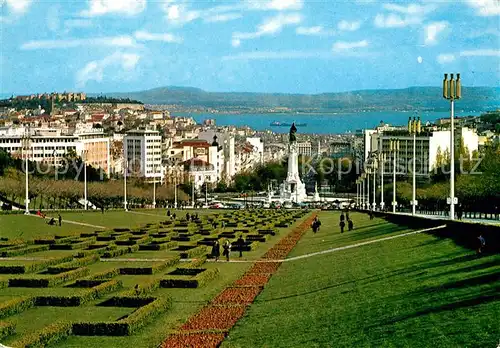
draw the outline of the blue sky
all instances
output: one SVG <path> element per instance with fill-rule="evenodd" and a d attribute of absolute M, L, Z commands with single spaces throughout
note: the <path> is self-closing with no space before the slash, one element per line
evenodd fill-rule
<path fill-rule="evenodd" d="M 496 0 L 427 0 L 413 1 L 341 0 L 249 0 L 229 1 L 201 0 L 76 0 L 72 1 L 40 0 L 0 0 L 1 7 L 0 28 L 0 93 L 17 94 L 58 91 L 115 92 L 141 90 L 168 85 L 197 87 L 210 91 L 231 91 L 309 93 L 335 92 L 360 89 L 401 88 L 412 86 L 440 86 L 443 72 L 460 72 L 465 86 L 498 86 L 500 81 L 500 2 Z"/>

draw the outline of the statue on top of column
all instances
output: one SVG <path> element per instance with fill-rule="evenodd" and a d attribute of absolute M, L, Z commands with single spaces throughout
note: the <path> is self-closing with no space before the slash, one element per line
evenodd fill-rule
<path fill-rule="evenodd" d="M 296 135 L 297 129 L 294 122 L 291 127 L 290 129 L 289 138 L 290 143 L 292 143 L 296 142 Z"/>

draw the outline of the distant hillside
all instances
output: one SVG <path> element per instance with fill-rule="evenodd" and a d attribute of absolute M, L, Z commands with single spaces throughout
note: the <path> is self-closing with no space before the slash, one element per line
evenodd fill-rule
<path fill-rule="evenodd" d="M 200 107 L 218 109 L 249 109 L 286 107 L 296 111 L 301 110 L 333 111 L 353 109 L 371 109 L 388 110 L 401 109 L 405 110 L 420 109 L 449 109 L 449 103 L 442 98 L 440 87 L 412 87 L 404 89 L 380 90 L 366 90 L 337 93 L 327 93 L 311 95 L 298 94 L 258 93 L 208 92 L 197 88 L 181 87 L 162 87 L 145 91 L 125 93 L 107 93 L 108 96 L 135 99 L 147 104 L 174 104 L 186 107 Z M 492 109 L 500 106 L 500 88 L 488 87 L 462 87 L 463 99 L 459 101 L 459 109 L 478 110 Z"/>

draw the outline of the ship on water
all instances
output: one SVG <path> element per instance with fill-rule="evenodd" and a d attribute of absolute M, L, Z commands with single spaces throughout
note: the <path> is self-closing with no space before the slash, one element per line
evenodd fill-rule
<path fill-rule="evenodd" d="M 270 126 L 275 127 L 291 127 L 292 124 L 290 123 L 285 123 L 277 121 L 272 121 L 274 122 L 271 122 Z M 296 123 L 294 124 L 298 127 L 305 127 L 308 125 L 305 123 Z"/>

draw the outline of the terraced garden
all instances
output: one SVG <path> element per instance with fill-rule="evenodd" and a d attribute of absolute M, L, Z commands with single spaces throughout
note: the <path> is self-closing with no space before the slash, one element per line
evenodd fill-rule
<path fill-rule="evenodd" d="M 214 306 L 222 312 L 235 311 L 241 314 L 260 291 L 272 272 L 262 272 L 250 262 L 233 263 L 209 262 L 211 245 L 216 238 L 222 243 L 228 239 L 233 245 L 231 258 L 245 261 L 256 260 L 261 257 L 285 256 L 308 226 L 311 214 L 305 211 L 253 211 L 201 214 L 197 220 L 188 221 L 179 217 L 175 220 L 158 215 L 149 217 L 151 222 L 138 227 L 83 231 L 78 233 L 56 233 L 52 235 L 44 232 L 38 238 L 32 230 L 25 234 L 34 238 L 5 236 L 1 230 L 0 256 L 0 342 L 11 347 L 28 347 L 38 345 L 49 345 L 53 347 L 156 347 L 166 340 L 199 331 L 204 311 Z M 241 234 L 245 240 L 243 246 L 235 242 Z M 31 217 L 15 216 L 30 221 L 39 221 Z M 243 248 L 243 257 L 239 259 L 239 247 Z M 121 212 L 130 219 L 131 214 Z"/>

